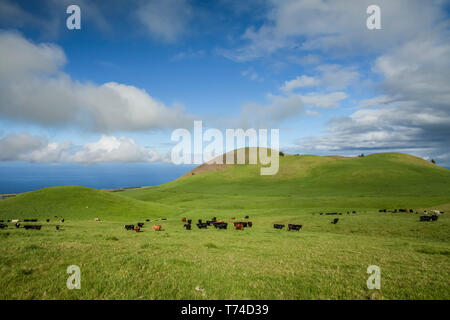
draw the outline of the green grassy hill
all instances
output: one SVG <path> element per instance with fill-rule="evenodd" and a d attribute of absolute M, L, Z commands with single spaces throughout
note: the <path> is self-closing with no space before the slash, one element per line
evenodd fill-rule
<path fill-rule="evenodd" d="M 15 198 L 0 201 L 0 219 L 19 218 L 51 218 L 51 223 L 44 223 L 41 231 L 17 228 L 10 222 L 7 229 L 0 229 L 0 299 L 450 299 L 449 281 L 450 273 L 450 171 L 413 156 L 402 154 L 375 154 L 361 158 L 353 158 L 286 155 L 280 158 L 280 170 L 277 176 L 260 176 L 259 166 L 247 165 L 202 166 L 168 184 L 113 193 L 80 187 L 64 187 L 48 188 L 19 195 Z M 180 218 L 209 220 L 214 216 L 229 223 L 227 231 L 214 228 L 185 230 Z M 82 274 L 82 290 L 68 290 L 66 267 L 74 264 L 80 266 Z M 371 264 L 381 267 L 381 290 L 369 290 L 366 285 L 367 269 Z M 428 207 L 445 210 L 437 222 L 419 222 L 419 210 Z M 254 226 L 241 231 L 233 228 L 233 223 L 248 215 Z M 141 232 L 126 231 L 122 225 L 148 219 Z M 274 230 L 273 223 L 304 225 L 301 231 Z M 378 208 L 413 208 L 418 213 L 379 213 Z M 67 219 L 58 231 L 55 227 L 54 215 Z M 163 226 L 164 231 L 155 233 L 150 226 L 156 221 Z M 342 212 L 339 216 L 319 215 L 323 211 Z M 330 224 L 334 217 L 339 217 L 339 224 Z M 93 221 L 97 217 L 101 219 L 100 223 Z"/>
<path fill-rule="evenodd" d="M 145 202 L 121 196 L 121 195 L 84 187 L 74 186 L 66 186 L 64 187 L 56 187 L 46 188 L 31 192 L 20 194 L 13 198 L 0 201 L 0 216 L 2 220 L 11 219 L 33 219 L 33 218 L 54 220 L 54 216 L 63 217 L 70 220 L 91 220 L 95 218 L 114 220 L 123 220 L 129 218 L 133 218 L 138 219 L 158 217 L 164 216 L 173 212 L 167 206 L 150 202 Z"/>
<path fill-rule="evenodd" d="M 273 176 L 261 176 L 258 165 L 223 165 L 218 168 L 211 165 L 212 170 L 207 170 L 207 165 L 200 166 L 202 170 L 195 169 L 181 178 L 161 186 L 127 191 L 122 195 L 145 201 L 156 201 L 173 205 L 215 208 L 265 208 L 269 206 L 273 208 L 386 208 L 402 207 L 415 208 L 450 203 L 450 171 L 417 157 L 398 153 L 385 153 L 353 158 L 305 155 L 301 156 L 287 155 L 280 157 L 279 172 Z"/>

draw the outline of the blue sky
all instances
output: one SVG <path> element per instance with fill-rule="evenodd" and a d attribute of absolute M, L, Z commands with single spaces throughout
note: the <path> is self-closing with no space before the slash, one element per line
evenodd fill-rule
<path fill-rule="evenodd" d="M 450 165 L 450 102 L 449 26 L 448 1 L 324 1 L 320 0 L 250 1 L 200 1 L 178 0 L 154 1 L 109 1 L 20 1 L 0 0 L 0 160 L 52 163 L 68 162 L 85 163 L 118 162 L 165 162 L 171 147 L 170 135 L 175 128 L 192 126 L 193 120 L 203 120 L 206 126 L 223 129 L 245 127 L 280 128 L 281 150 L 294 153 L 357 155 L 362 152 L 408 152 L 428 159 L 433 158 L 443 165 Z M 68 4 L 77 4 L 81 9 L 81 30 L 67 30 L 65 23 Z M 366 8 L 375 2 L 381 9 L 381 30 L 368 30 Z"/>

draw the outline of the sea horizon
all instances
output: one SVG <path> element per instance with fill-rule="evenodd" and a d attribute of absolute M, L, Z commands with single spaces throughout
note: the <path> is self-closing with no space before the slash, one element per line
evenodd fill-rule
<path fill-rule="evenodd" d="M 8 194 L 28 192 L 48 187 L 74 185 L 88 187 L 98 189 L 111 189 L 126 188 L 161 185 L 176 179 L 195 167 L 194 165 L 179 165 L 155 163 L 99 163 L 90 165 L 78 164 L 55 164 L 4 162 L 0 164 L 0 194 Z"/>

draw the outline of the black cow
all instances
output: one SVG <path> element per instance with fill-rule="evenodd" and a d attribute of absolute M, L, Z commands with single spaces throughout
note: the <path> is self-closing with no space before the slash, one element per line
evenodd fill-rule
<path fill-rule="evenodd" d="M 191 230 L 191 224 L 184 224 L 184 226 L 186 229 L 187 230 Z"/>
<path fill-rule="evenodd" d="M 412 213 L 415 211 L 412 209 L 410 209 L 409 212 Z"/>
<path fill-rule="evenodd" d="M 62 219 L 60 221 L 61 223 L 65 223 L 63 222 L 66 220 Z"/>
<path fill-rule="evenodd" d="M 24 227 L 26 230 L 31 229 L 37 230 L 41 230 L 41 225 L 24 225 Z"/>
<path fill-rule="evenodd" d="M 4 221 L 5 220 L 0 220 L 0 223 L 3 223 Z"/>
<path fill-rule="evenodd" d="M 160 220 L 167 220 L 167 218 L 163 218 Z"/>
<path fill-rule="evenodd" d="M 216 222 L 215 224 L 214 222 L 214 227 L 220 229 L 227 229 L 227 226 L 228 224 L 224 222 Z"/>
<path fill-rule="evenodd" d="M 420 221 L 431 221 L 432 217 L 430 216 L 421 216 L 420 219 Z"/>
<path fill-rule="evenodd" d="M 352 211 L 353 214 L 356 214 L 356 211 Z"/>
<path fill-rule="evenodd" d="M 245 216 L 245 219 L 249 219 L 249 216 Z"/>
<path fill-rule="evenodd" d="M 208 224 L 206 223 L 198 223 L 197 226 L 199 229 L 205 228 L 206 230 L 208 226 Z"/>
<path fill-rule="evenodd" d="M 18 222 L 15 224 L 16 228 L 19 228 L 20 227 L 20 223 Z"/>
<path fill-rule="evenodd" d="M 302 225 L 290 224 L 288 224 L 288 231 L 295 230 L 295 231 L 299 231 L 302 227 Z"/>
<path fill-rule="evenodd" d="M 336 218 L 330 223 L 334 224 L 337 224 L 339 220 L 340 219 Z"/>
<path fill-rule="evenodd" d="M 250 227 L 252 227 L 252 223 L 250 220 L 248 223 L 247 221 L 247 226 Z"/>
<path fill-rule="evenodd" d="M 144 226 L 144 223 L 140 222 L 138 222 L 137 225 L 138 226 L 141 228 Z"/>
<path fill-rule="evenodd" d="M 274 224 L 274 228 L 276 229 L 280 229 L 280 230 L 284 228 L 286 226 L 283 224 Z"/>
<path fill-rule="evenodd" d="M 50 219 L 46 219 L 47 224 L 49 221 L 50 223 Z"/>
<path fill-rule="evenodd" d="M 437 221 L 438 220 L 438 216 L 436 215 L 432 215 L 434 216 L 431 216 L 432 221 Z"/>
<path fill-rule="evenodd" d="M 146 222 L 150 222 L 150 219 L 146 219 Z"/>
<path fill-rule="evenodd" d="M 213 221 L 211 221 L 207 220 L 206 223 L 209 227 L 210 226 L 215 222 Z"/>
<path fill-rule="evenodd" d="M 190 220 L 189 218 L 187 221 L 188 224 L 191 224 L 192 222 L 191 218 Z"/>
<path fill-rule="evenodd" d="M 6 224 L 1 223 L 0 225 L 0 229 L 4 229 L 8 227 Z"/>
<path fill-rule="evenodd" d="M 134 225 L 124 225 L 124 228 L 127 230 L 134 230 Z"/>
<path fill-rule="evenodd" d="M 214 216 L 212 219 L 213 222 L 216 222 L 217 220 L 216 216 L 215 218 Z"/>
<path fill-rule="evenodd" d="M 60 228 L 57 224 L 56 226 L 56 230 L 59 230 Z"/>
<path fill-rule="evenodd" d="M 202 221 L 202 219 L 198 219 L 198 223 L 200 224 L 204 223 Z"/>

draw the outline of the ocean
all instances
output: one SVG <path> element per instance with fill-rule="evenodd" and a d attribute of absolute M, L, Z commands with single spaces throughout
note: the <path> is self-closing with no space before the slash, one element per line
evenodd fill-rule
<path fill-rule="evenodd" d="M 146 186 L 153 186 L 163 184 L 173 180 L 184 174 L 195 167 L 195 165 L 183 165 L 143 163 L 134 164 L 126 163 L 121 164 L 113 163 L 106 163 L 89 165 L 75 164 L 50 164 L 11 162 L 4 162 L 0 164 L 0 194 L 28 192 L 46 187 L 70 185 L 76 185 L 100 189 Z"/>

